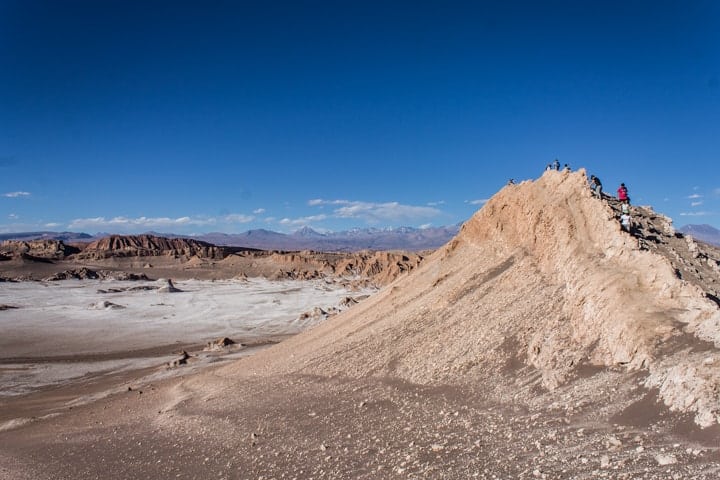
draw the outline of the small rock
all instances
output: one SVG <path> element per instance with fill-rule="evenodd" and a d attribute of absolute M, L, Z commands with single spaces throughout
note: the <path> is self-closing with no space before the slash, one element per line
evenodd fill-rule
<path fill-rule="evenodd" d="M 164 285 L 159 288 L 158 287 L 158 292 L 165 293 L 171 293 L 179 292 L 183 291 L 175 287 L 171 279 L 167 279 Z"/>
<path fill-rule="evenodd" d="M 207 343 L 207 346 L 203 349 L 206 351 L 215 351 L 222 350 L 231 345 L 233 345 L 236 343 L 233 340 L 227 337 L 222 337 Z"/>
<path fill-rule="evenodd" d="M 178 367 L 178 366 L 187 364 L 187 360 L 191 357 L 190 356 L 186 351 L 182 351 L 179 357 L 169 363 L 170 368 L 171 367 Z"/>
<path fill-rule="evenodd" d="M 614 447 L 618 447 L 622 446 L 622 443 L 617 437 L 613 436 L 609 436 L 608 439 L 608 444 Z"/>
<path fill-rule="evenodd" d="M 663 466 L 665 465 L 669 465 L 677 463 L 677 459 L 674 455 L 668 454 L 669 455 L 663 454 L 659 454 L 655 456 L 655 460 L 657 461 L 659 465 Z"/>

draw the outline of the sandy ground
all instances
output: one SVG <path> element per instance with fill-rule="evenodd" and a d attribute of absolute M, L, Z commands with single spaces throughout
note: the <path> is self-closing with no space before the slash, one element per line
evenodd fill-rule
<path fill-rule="evenodd" d="M 0 433 L 0 477 L 41 479 L 104 478 L 258 479 L 411 478 L 492 479 L 537 478 L 716 479 L 720 473 L 720 458 L 717 452 L 718 429 L 699 430 L 689 417 L 678 417 L 656 403 L 653 392 L 643 392 L 634 379 L 617 372 L 601 372 L 552 393 L 540 391 L 529 368 L 488 377 L 466 386 L 448 385 L 423 386 L 392 378 L 358 378 L 297 375 L 253 375 L 258 363 L 247 361 L 245 374 L 234 378 L 205 369 L 203 375 L 146 384 L 85 406 L 67 408 L 57 416 Z"/>
<path fill-rule="evenodd" d="M 89 402 L 126 389 L 133 384 L 186 375 L 211 364 L 233 360 L 295 334 L 324 319 L 323 315 L 302 316 L 317 307 L 326 311 L 341 310 L 340 301 L 345 297 L 362 298 L 374 291 L 350 291 L 340 285 L 325 281 L 270 281 L 261 279 L 212 281 L 189 280 L 174 282 L 180 292 L 166 293 L 155 290 L 165 282 L 135 282 L 87 280 L 80 281 L 7 283 L 0 290 L 0 304 L 14 306 L 0 313 L 0 430 L 15 427 L 31 419 L 51 414 L 62 408 Z M 217 351 L 202 351 L 206 343 L 220 337 L 229 337 L 238 343 Z M 193 355 L 183 369 L 167 367 L 184 349 Z"/>

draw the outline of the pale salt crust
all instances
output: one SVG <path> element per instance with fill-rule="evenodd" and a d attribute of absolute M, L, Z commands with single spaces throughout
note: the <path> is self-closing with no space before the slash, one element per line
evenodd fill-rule
<path fill-rule="evenodd" d="M 17 307 L 0 312 L 0 359 L 25 359 L 0 365 L 0 395 L 17 395 L 42 385 L 65 382 L 91 373 L 114 372 L 162 364 L 167 357 L 129 358 L 95 361 L 67 362 L 34 362 L 32 358 L 80 355 L 95 353 L 125 352 L 173 344 L 199 344 L 223 336 L 243 340 L 295 334 L 320 321 L 322 316 L 299 320 L 300 314 L 318 307 L 326 310 L 337 306 L 343 297 L 370 294 L 373 290 L 351 291 L 337 284 L 324 281 L 270 281 L 263 279 L 252 279 L 247 281 L 230 280 L 214 281 L 191 280 L 173 282 L 182 292 L 164 293 L 153 290 L 124 291 L 115 293 L 100 293 L 99 290 L 124 289 L 142 286 L 159 286 L 159 282 L 137 282 L 85 280 L 81 281 L 4 283 L 0 289 L 0 303 Z M 124 307 L 120 309 L 101 308 L 103 300 Z"/>

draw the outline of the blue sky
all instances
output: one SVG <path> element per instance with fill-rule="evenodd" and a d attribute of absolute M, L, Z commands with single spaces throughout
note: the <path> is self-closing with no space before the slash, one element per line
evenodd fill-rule
<path fill-rule="evenodd" d="M 50 229 L 92 232 L 240 232 L 257 227 L 290 232 L 306 224 L 321 231 L 360 227 L 447 225 L 465 220 L 510 179 L 536 178 L 553 158 L 598 175 L 609 192 L 625 181 L 635 203 L 648 204 L 673 218 L 676 225 L 707 223 L 720 228 L 720 3 L 712 1 L 383 2 L 367 1 L 217 2 L 64 1 L 0 0 L 0 232 Z"/>

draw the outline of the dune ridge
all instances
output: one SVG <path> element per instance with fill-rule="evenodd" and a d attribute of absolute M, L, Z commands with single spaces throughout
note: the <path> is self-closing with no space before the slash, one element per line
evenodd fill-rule
<path fill-rule="evenodd" d="M 698 284 L 679 278 L 670 260 L 662 252 L 648 246 L 641 231 L 635 236 L 622 232 L 611 205 L 592 198 L 583 173 L 549 172 L 536 181 L 505 187 L 466 223 L 457 237 L 424 261 L 417 270 L 351 310 L 262 354 L 270 371 L 351 376 L 395 376 L 418 384 L 461 383 L 519 361 L 538 370 L 543 388 L 552 389 L 577 376 L 586 367 L 614 367 L 643 372 L 645 384 L 658 388 L 663 401 L 673 409 L 695 412 L 695 420 L 704 427 L 720 421 L 720 376 L 716 367 L 720 345 L 720 311 Z M 667 218 L 656 215 L 656 223 L 664 225 L 667 238 L 676 236 Z M 654 215 L 646 208 L 637 208 L 636 215 L 647 220 Z"/>

